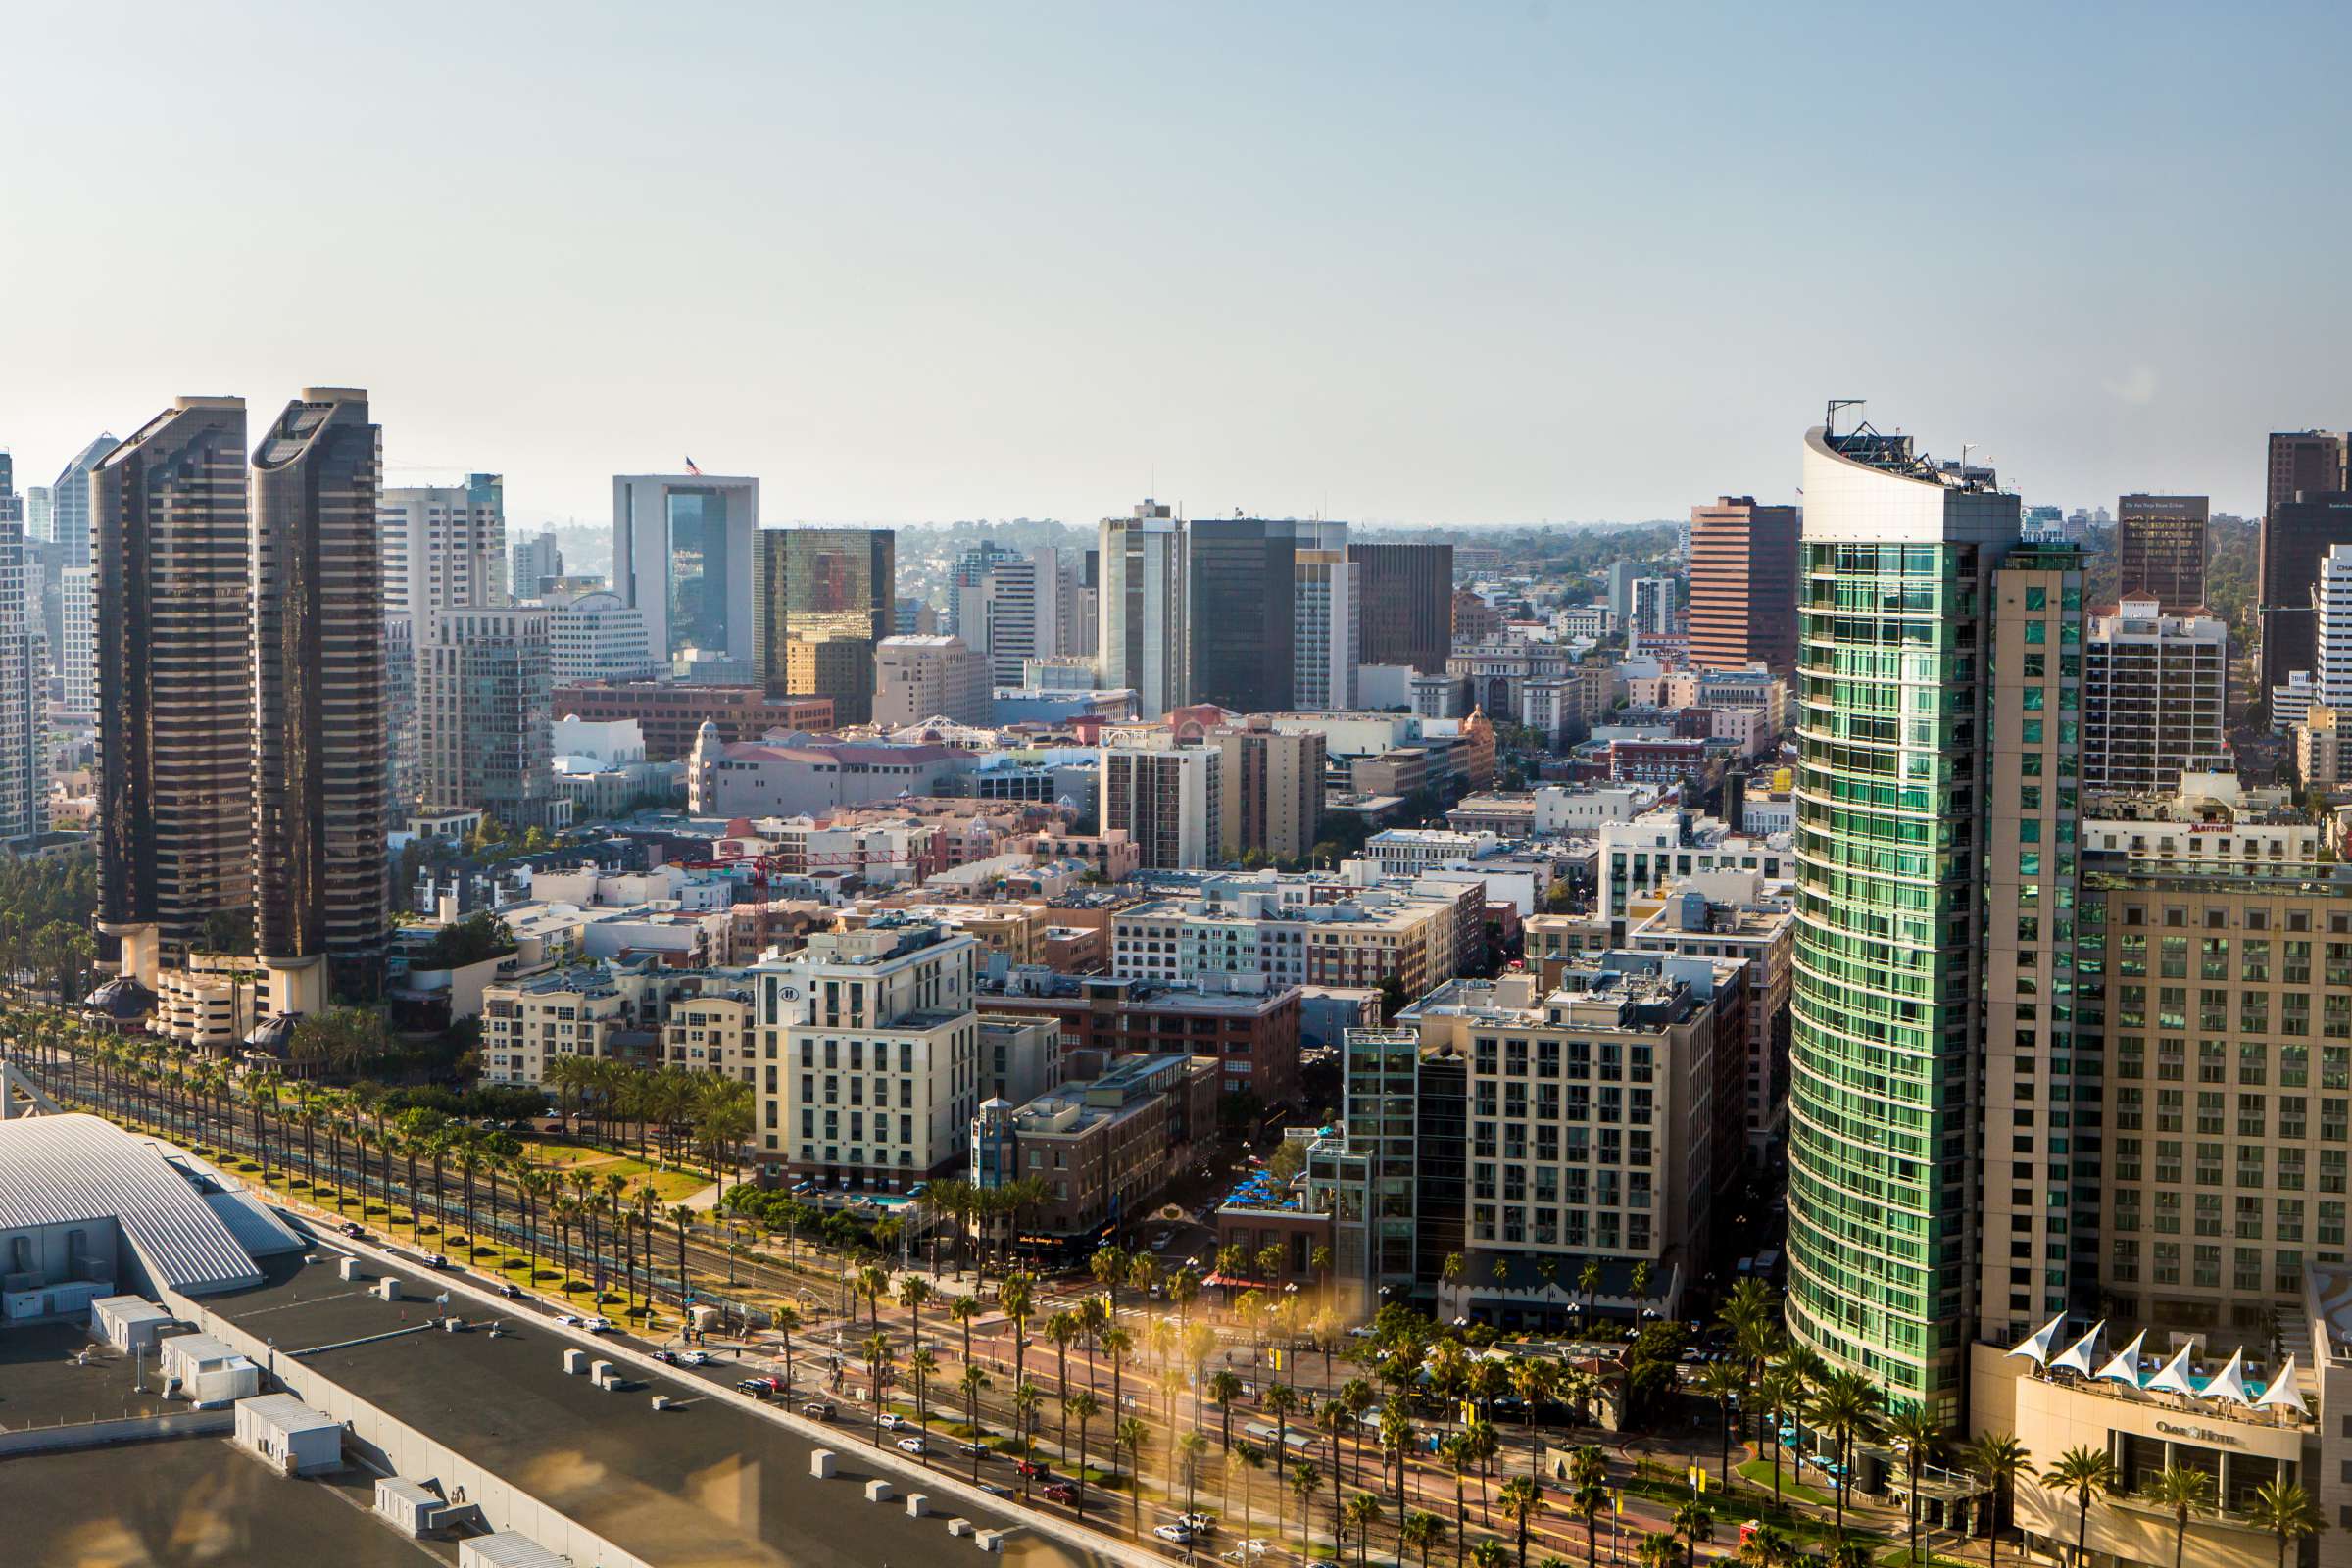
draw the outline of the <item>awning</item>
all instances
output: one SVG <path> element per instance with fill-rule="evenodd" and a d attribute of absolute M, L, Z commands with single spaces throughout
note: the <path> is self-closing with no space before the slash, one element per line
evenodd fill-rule
<path fill-rule="evenodd" d="M 2049 1363 L 2051 1370 L 2069 1370 L 2089 1378 L 2093 1373 L 2093 1363 L 2097 1353 L 2097 1347 L 2104 1325 L 2102 1319 L 2088 1333 Z"/>
<path fill-rule="evenodd" d="M 2149 1392 L 2174 1392 L 2189 1397 L 2197 1396 L 2200 1391 L 2190 1382 L 2188 1364 L 2195 1347 L 2191 1345 L 2182 1347 L 2171 1361 L 2142 1386 Z"/>
<path fill-rule="evenodd" d="M 2241 1404 L 2252 1405 L 2253 1399 L 2246 1388 L 2243 1372 L 2243 1358 L 2241 1350 L 2234 1350 L 2222 1371 L 2209 1381 L 2202 1392 L 2205 1397 L 2231 1399 Z"/>
<path fill-rule="evenodd" d="M 2060 1314 L 2038 1331 L 2006 1352 L 2006 1356 L 2027 1358 L 2038 1365 L 2046 1365 L 2064 1323 L 2064 1315 Z"/>
<path fill-rule="evenodd" d="M 2130 1346 L 2120 1352 L 2096 1374 L 2099 1379 L 2121 1382 L 2136 1390 L 2140 1387 L 2139 1374 L 2140 1354 L 2146 1336 L 2144 1329 L 2134 1339 Z"/>
<path fill-rule="evenodd" d="M 2284 1408 L 2306 1416 L 2310 1414 L 2297 1387 L 2297 1366 L 2295 1356 L 2289 1354 L 2261 1396 L 2253 1401 L 2255 1408 Z"/>

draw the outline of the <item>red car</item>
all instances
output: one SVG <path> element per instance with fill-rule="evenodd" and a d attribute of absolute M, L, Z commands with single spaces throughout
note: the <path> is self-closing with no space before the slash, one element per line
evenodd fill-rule
<path fill-rule="evenodd" d="M 1077 1501 L 1077 1493 L 1075 1487 L 1067 1482 L 1057 1482 L 1044 1489 L 1044 1495 L 1050 1500 L 1067 1505 L 1075 1505 Z"/>
<path fill-rule="evenodd" d="M 1016 1465 L 1016 1472 L 1024 1478 L 1045 1479 L 1051 1474 L 1048 1462 L 1031 1459 L 1022 1459 Z"/>

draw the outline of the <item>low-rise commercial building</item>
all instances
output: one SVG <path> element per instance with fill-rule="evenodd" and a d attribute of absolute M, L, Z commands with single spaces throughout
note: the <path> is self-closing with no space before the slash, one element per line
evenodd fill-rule
<path fill-rule="evenodd" d="M 758 741 L 771 733 L 823 733 L 837 721 L 830 699 L 808 696 L 770 697 L 758 685 L 680 685 L 662 681 L 575 682 L 556 687 L 550 709 L 558 718 L 569 715 L 592 721 L 635 720 L 641 728 L 648 761 L 679 760 L 687 758 L 704 723 L 716 724 L 721 740 L 732 742 Z"/>
<path fill-rule="evenodd" d="M 1291 1102 L 1297 1095 L 1299 1066 L 1302 991 L 1241 977 L 1204 976 L 1190 985 L 1114 976 L 1073 976 L 1038 969 L 1017 969 L 982 987 L 982 1004 L 991 1013 L 1056 1020 L 1068 1057 L 1096 1063 L 1130 1054 L 1180 1053 L 1219 1060 L 1218 1093 L 1246 1097 L 1266 1107 Z"/>
<path fill-rule="evenodd" d="M 997 1099 L 982 1106 L 970 1129 L 970 1169 L 982 1186 L 1031 1178 L 1044 1185 L 1044 1201 L 1022 1214 L 1015 1246 L 1026 1252 L 1054 1256 L 1091 1253 L 1123 1226 L 1145 1217 L 1171 1176 L 1189 1162 L 1192 1145 L 1215 1132 L 1216 1064 L 1185 1054 L 1146 1054 L 1121 1058 L 1094 1080 L 1066 1085 L 1020 1105 Z"/>

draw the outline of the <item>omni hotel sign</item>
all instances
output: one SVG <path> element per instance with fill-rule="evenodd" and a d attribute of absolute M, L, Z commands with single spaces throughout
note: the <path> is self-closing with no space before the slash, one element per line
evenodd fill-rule
<path fill-rule="evenodd" d="M 2201 1443 L 2233 1446 L 2242 1445 L 2242 1439 L 2236 1435 L 2201 1426 L 2183 1426 L 2161 1420 L 2154 1422 L 2156 1432 L 2167 1437 L 2191 1439 Z"/>

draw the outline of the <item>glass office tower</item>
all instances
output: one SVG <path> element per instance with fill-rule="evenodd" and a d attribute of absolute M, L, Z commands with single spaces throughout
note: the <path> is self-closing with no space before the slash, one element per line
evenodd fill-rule
<path fill-rule="evenodd" d="M 1792 1005 L 1788 1320 L 1791 1331 L 1835 1366 L 1855 1367 L 1886 1383 L 1892 1403 L 1923 1402 L 1957 1415 L 1968 1334 L 1976 1153 L 1970 1117 L 1979 1046 L 1990 571 L 2020 533 L 2019 500 L 1996 491 L 1989 472 L 1936 467 L 1914 454 L 1909 437 L 1881 435 L 1865 425 L 1843 436 L 1819 426 L 1805 438 L 1799 631 L 1798 910 Z"/>

